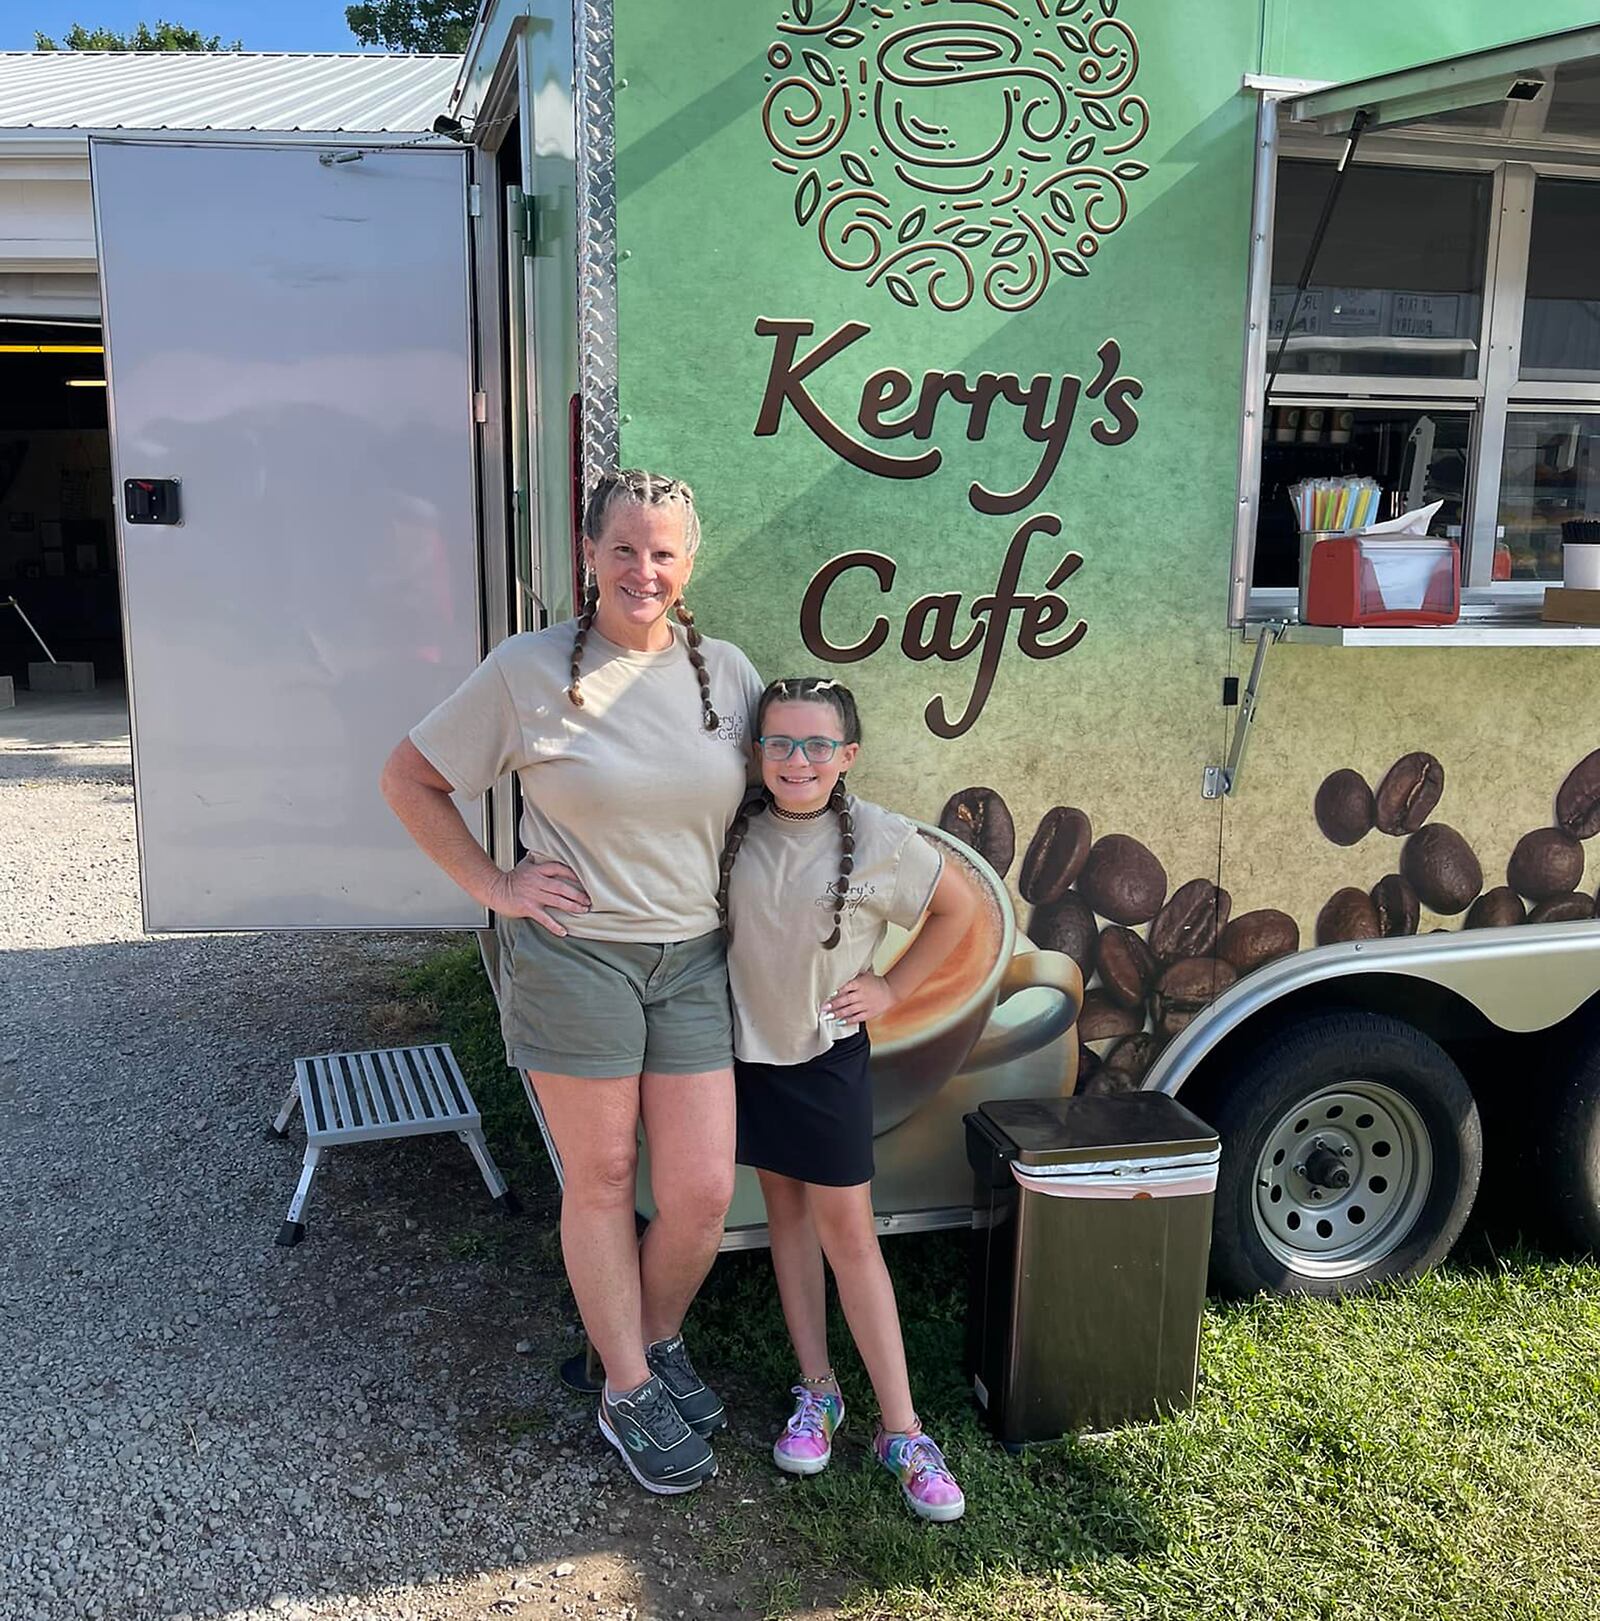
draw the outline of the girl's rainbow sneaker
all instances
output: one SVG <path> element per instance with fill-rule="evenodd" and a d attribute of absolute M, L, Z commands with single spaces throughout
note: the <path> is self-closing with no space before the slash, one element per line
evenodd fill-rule
<path fill-rule="evenodd" d="M 953 1521 L 963 1516 L 965 1505 L 964 1494 L 948 1468 L 938 1446 L 921 1430 L 909 1433 L 889 1433 L 880 1428 L 875 1436 L 874 1450 L 880 1462 L 896 1475 L 907 1504 L 918 1517 L 937 1522 Z"/>
<path fill-rule="evenodd" d="M 843 1423 L 845 1410 L 842 1395 L 814 1392 L 802 1385 L 795 1385 L 791 1391 L 798 1399 L 795 1410 L 773 1448 L 774 1462 L 781 1471 L 806 1477 L 818 1473 L 830 1462 L 832 1437 Z"/>

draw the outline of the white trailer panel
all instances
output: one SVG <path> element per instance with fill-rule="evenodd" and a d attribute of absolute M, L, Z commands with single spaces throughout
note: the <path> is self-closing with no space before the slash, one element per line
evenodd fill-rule
<path fill-rule="evenodd" d="M 95 140 L 91 149 L 107 347 L 146 929 L 156 931 L 265 928 L 479 926 L 485 918 L 418 850 L 381 800 L 377 781 L 383 758 L 406 729 L 468 674 L 480 658 L 465 154 L 452 151 L 367 152 L 352 161 L 326 162 L 315 148 Z M 128 479 L 179 479 L 181 524 L 129 522 L 124 497 Z M 462 806 L 480 837 L 482 806 Z"/>

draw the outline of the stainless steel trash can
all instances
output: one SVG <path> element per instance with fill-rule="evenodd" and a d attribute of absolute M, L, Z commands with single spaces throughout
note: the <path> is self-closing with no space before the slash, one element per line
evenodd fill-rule
<path fill-rule="evenodd" d="M 1002 1442 L 1014 1446 L 1150 1418 L 1186 1406 L 1193 1399 L 1220 1145 L 1217 1134 L 1177 1101 L 1161 1093 L 1137 1092 L 1124 1095 L 993 1101 L 966 1117 L 968 1155 L 975 1182 L 966 1360 L 975 1395 Z"/>

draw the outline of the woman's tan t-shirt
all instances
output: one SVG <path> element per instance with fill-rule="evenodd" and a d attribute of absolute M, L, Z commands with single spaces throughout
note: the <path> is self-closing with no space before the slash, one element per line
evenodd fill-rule
<path fill-rule="evenodd" d="M 748 741 L 762 684 L 748 657 L 730 643 L 707 639 L 701 643 L 720 729 L 705 730 L 698 683 L 681 631 L 675 627 L 672 647 L 656 654 L 628 651 L 590 630 L 581 665 L 582 709 L 567 698 L 575 624 L 569 621 L 538 632 L 516 634 L 500 644 L 459 688 L 411 731 L 412 743 L 461 795 L 478 796 L 509 771 L 517 771 L 523 792 L 522 841 L 530 853 L 571 866 L 592 901 L 588 914 L 562 914 L 562 921 L 575 938 L 663 943 L 693 938 L 718 928 L 717 892 L 722 844 L 747 784 Z"/>
<path fill-rule="evenodd" d="M 831 931 L 841 853 L 839 819 L 831 812 L 813 821 L 789 822 L 768 811 L 751 818 L 729 882 L 729 971 L 733 996 L 736 1056 L 743 1061 L 790 1065 L 815 1057 L 856 1026 L 822 1027 L 820 1005 L 870 965 L 891 922 L 910 930 L 929 905 L 942 869 L 942 856 L 908 819 L 850 795 L 848 802 L 854 827 L 855 861 L 840 922 L 841 942 L 830 951 L 821 944 Z"/>

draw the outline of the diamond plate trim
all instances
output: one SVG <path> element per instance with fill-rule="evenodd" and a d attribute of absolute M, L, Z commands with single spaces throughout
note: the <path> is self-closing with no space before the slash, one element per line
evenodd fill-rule
<path fill-rule="evenodd" d="M 618 467 L 620 452 L 617 343 L 616 222 L 613 4 L 610 0 L 575 0 L 574 24 L 577 49 L 577 179 L 579 363 L 582 416 L 583 490 L 588 491 L 601 471 Z"/>

